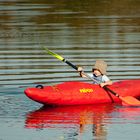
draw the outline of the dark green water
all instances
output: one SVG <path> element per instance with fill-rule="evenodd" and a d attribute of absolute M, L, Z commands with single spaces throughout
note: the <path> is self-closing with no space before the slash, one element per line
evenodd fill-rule
<path fill-rule="evenodd" d="M 39 114 L 34 111 L 39 109 L 41 105 L 30 100 L 24 94 L 24 89 L 30 86 L 36 86 L 37 84 L 50 85 L 60 83 L 64 81 L 83 81 L 73 69 L 60 61 L 45 53 L 41 48 L 41 46 L 46 46 L 51 50 L 61 55 L 76 65 L 84 67 L 85 71 L 90 72 L 94 64 L 96 59 L 103 59 L 107 61 L 108 65 L 108 75 L 112 81 L 131 79 L 140 79 L 140 2 L 137 0 L 124 0 L 120 1 L 114 0 L 85 0 L 41 0 L 37 1 L 23 0 L 1 0 L 0 3 L 0 84 L 0 126 L 0 140 L 55 140 L 53 139 L 62 140 L 125 140 L 138 140 L 140 136 L 139 132 L 140 126 L 140 108 L 132 107 L 134 108 L 115 105 L 87 106 L 81 107 L 73 107 L 63 108 L 63 107 L 41 110 Z M 30 122 L 32 117 L 36 123 L 32 123 Z M 80 123 L 82 117 L 84 121 Z M 75 109 L 75 113 L 71 111 Z M 38 118 L 40 122 L 37 123 Z"/>

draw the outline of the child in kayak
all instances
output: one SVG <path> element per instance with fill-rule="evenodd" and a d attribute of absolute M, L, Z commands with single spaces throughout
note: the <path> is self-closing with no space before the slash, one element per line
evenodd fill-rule
<path fill-rule="evenodd" d="M 97 60 L 92 70 L 93 73 L 88 75 L 93 78 L 95 81 L 93 81 L 93 84 L 100 84 L 101 87 L 103 87 L 107 85 L 112 85 L 112 81 L 106 76 L 107 64 L 105 61 L 101 60 Z M 78 67 L 78 71 L 81 77 L 86 77 L 88 76 L 84 75 L 83 68 L 82 67 Z"/>

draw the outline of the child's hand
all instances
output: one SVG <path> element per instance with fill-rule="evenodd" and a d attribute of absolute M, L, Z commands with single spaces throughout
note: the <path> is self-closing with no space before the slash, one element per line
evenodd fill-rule
<path fill-rule="evenodd" d="M 100 83 L 100 86 L 103 87 L 107 84 L 105 83 Z"/>
<path fill-rule="evenodd" d="M 78 71 L 80 72 L 84 70 L 83 69 L 82 67 L 78 67 Z"/>
<path fill-rule="evenodd" d="M 103 87 L 107 85 L 112 85 L 112 81 L 108 80 L 110 81 L 104 82 L 106 83 L 101 83 L 100 86 Z"/>

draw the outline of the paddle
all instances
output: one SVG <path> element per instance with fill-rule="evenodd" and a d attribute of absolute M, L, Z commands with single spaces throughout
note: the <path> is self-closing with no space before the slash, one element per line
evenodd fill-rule
<path fill-rule="evenodd" d="M 116 93 L 106 86 L 103 87 L 103 88 L 111 93 L 117 97 L 121 100 L 122 100 L 122 104 L 124 105 L 139 106 L 140 106 L 140 101 L 137 99 L 131 96 L 129 96 L 123 97 Z M 45 47 L 42 48 L 46 50 L 48 54 L 52 55 L 58 59 L 64 62 L 76 70 L 78 70 L 78 67 L 74 65 L 70 62 L 61 56 L 51 51 Z M 81 73 L 83 74 L 88 78 L 94 81 L 97 81 L 91 77 L 87 74 L 83 72 Z"/>

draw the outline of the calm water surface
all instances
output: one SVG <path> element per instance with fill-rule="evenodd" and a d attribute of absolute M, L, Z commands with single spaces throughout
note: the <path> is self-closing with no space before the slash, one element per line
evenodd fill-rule
<path fill-rule="evenodd" d="M 75 140 L 133 140 L 140 140 L 140 135 L 139 131 L 140 127 L 140 107 L 126 107 L 114 104 L 108 105 L 95 105 L 64 107 L 58 107 L 52 108 L 48 107 L 42 108 L 42 105 L 34 102 L 27 98 L 24 94 L 24 89 L 30 86 L 36 86 L 37 84 L 50 85 L 60 83 L 66 81 L 84 81 L 73 69 L 60 61 L 45 53 L 41 47 L 44 46 L 61 55 L 73 63 L 79 66 L 83 66 L 86 72 L 90 72 L 96 59 L 103 59 L 107 61 L 108 65 L 108 75 L 112 81 L 131 79 L 140 79 L 140 2 L 137 0 L 121 0 L 123 1 L 112 0 L 108 1 L 104 0 L 100 1 L 92 0 L 58 0 L 42 0 L 38 1 L 24 0 L 1 0 L 0 5 L 0 89 L 0 140 Z"/>

